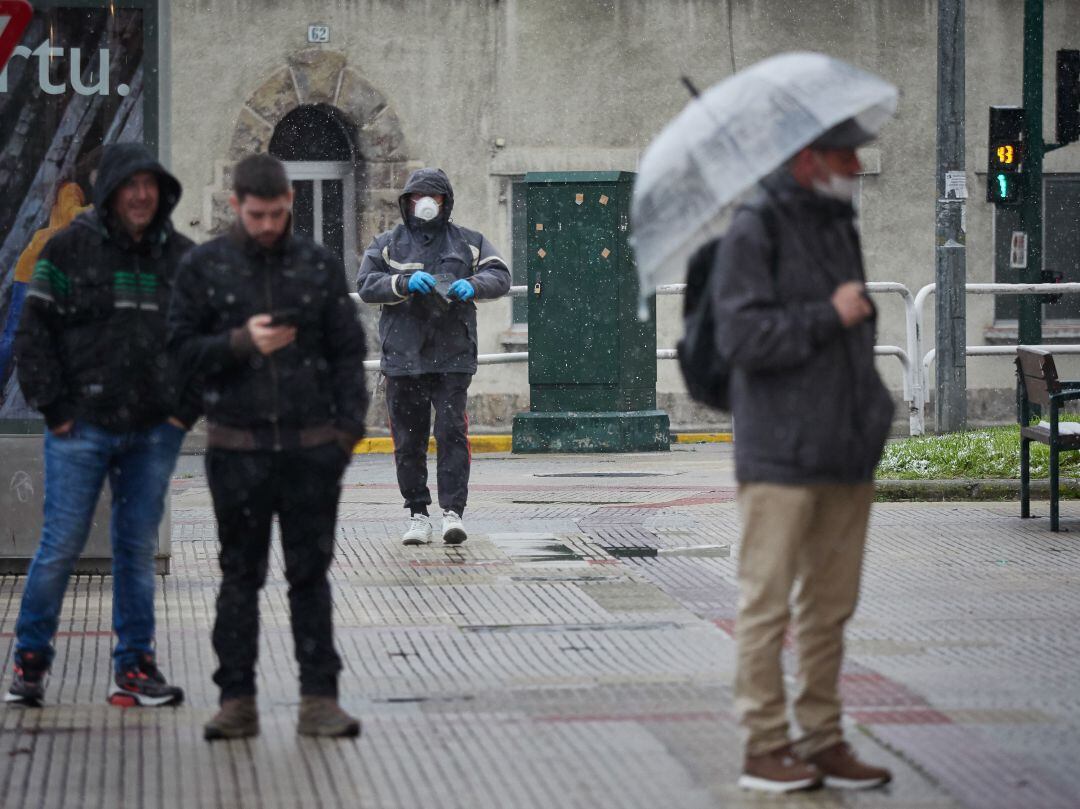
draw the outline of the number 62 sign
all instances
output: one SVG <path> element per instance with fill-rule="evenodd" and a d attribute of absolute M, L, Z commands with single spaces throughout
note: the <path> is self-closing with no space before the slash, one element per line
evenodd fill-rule
<path fill-rule="evenodd" d="M 326 25 L 309 25 L 308 30 L 308 43 L 328 43 L 330 38 L 330 28 Z"/>

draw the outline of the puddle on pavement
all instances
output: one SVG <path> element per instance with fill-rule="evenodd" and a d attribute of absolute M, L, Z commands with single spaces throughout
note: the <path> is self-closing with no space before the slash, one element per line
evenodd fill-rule
<path fill-rule="evenodd" d="M 577 575 L 556 575 L 544 576 L 540 575 L 526 576 L 510 576 L 509 579 L 514 582 L 529 583 L 603 583 L 611 580 L 611 576 L 578 576 Z"/>
<path fill-rule="evenodd" d="M 684 474 L 681 470 L 676 472 L 668 471 L 574 471 L 566 472 L 534 473 L 533 477 L 544 478 L 634 478 L 674 476 Z"/>
<path fill-rule="evenodd" d="M 585 557 L 551 536 L 531 535 L 491 534 L 488 539 L 516 562 L 529 563 L 565 563 L 584 562 Z"/>
<path fill-rule="evenodd" d="M 602 546 L 602 549 L 610 555 L 617 558 L 649 558 L 658 556 L 658 549 L 654 547 L 640 546 Z"/>
<path fill-rule="evenodd" d="M 629 500 L 594 500 L 590 501 L 582 500 L 553 500 L 512 500 L 511 503 L 517 505 L 536 505 L 543 506 L 560 505 L 583 506 L 628 505 L 632 505 L 637 503 L 637 501 Z"/>
<path fill-rule="evenodd" d="M 493 633 L 562 634 L 577 632 L 602 633 L 647 632 L 667 631 L 685 628 L 686 624 L 673 621 L 658 621 L 637 623 L 624 622 L 595 624 L 466 624 L 459 627 L 461 632 L 482 634 Z"/>
<path fill-rule="evenodd" d="M 439 696 L 434 697 L 425 695 L 395 696 L 380 698 L 372 698 L 372 703 L 394 704 L 446 703 L 463 702 L 467 702 L 475 700 L 475 696 L 470 694 L 457 695 Z"/>

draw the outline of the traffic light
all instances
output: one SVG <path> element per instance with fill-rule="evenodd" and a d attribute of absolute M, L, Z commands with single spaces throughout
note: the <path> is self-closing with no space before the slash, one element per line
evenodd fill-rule
<path fill-rule="evenodd" d="M 1056 138 L 1058 144 L 1063 145 L 1080 140 L 1080 50 L 1058 50 L 1057 55 L 1057 99 L 1056 111 L 1057 115 Z"/>
<path fill-rule="evenodd" d="M 999 204 L 1018 204 L 1022 198 L 1023 138 L 1025 112 L 1023 108 L 1007 106 L 991 106 L 989 116 L 988 162 L 987 181 L 987 201 Z"/>

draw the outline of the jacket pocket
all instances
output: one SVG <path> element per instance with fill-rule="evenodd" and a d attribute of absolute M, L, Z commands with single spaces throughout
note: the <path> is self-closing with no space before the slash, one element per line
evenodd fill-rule
<path fill-rule="evenodd" d="M 456 279 L 468 278 L 472 274 L 471 269 L 471 263 L 467 262 L 455 255 L 441 257 L 434 269 L 433 275 L 437 275 L 444 274 L 451 275 Z"/>

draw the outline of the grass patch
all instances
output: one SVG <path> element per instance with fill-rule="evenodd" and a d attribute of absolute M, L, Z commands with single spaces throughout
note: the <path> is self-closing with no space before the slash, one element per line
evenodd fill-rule
<path fill-rule="evenodd" d="M 879 478 L 909 480 L 966 478 L 981 479 L 1019 479 L 1019 426 L 1011 425 L 937 436 L 921 436 L 892 441 L 887 444 L 877 471 Z M 1049 477 L 1049 450 L 1045 444 L 1031 443 L 1031 475 L 1033 479 Z M 1080 478 L 1080 452 L 1059 454 L 1061 478 Z M 1080 414 L 1062 414 L 1061 421 L 1080 421 Z"/>

